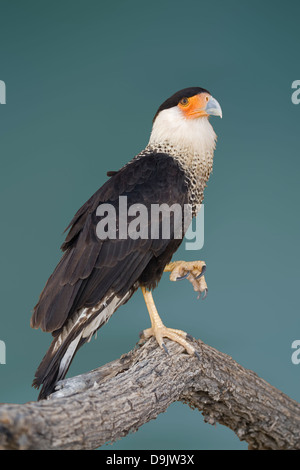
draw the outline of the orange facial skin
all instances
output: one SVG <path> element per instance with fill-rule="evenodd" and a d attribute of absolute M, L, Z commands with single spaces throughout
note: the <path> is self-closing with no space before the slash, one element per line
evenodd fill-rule
<path fill-rule="evenodd" d="M 179 109 L 182 111 L 186 119 L 194 119 L 202 117 L 208 116 L 205 110 L 207 104 L 211 96 L 210 94 L 206 93 L 201 93 L 189 98 L 183 98 L 178 104 Z"/>

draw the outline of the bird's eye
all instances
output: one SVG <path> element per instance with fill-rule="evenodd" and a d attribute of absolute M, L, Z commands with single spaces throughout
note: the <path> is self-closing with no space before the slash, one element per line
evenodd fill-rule
<path fill-rule="evenodd" d="M 207 102 L 209 101 L 209 97 L 207 95 L 205 99 L 206 99 L 206 103 Z"/>
<path fill-rule="evenodd" d="M 186 97 L 185 97 L 180 100 L 180 104 L 183 106 L 187 106 L 189 103 L 189 99 Z"/>

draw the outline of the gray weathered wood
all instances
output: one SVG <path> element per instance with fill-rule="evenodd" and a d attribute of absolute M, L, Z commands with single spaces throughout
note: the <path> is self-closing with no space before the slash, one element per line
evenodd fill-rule
<path fill-rule="evenodd" d="M 218 422 L 232 429 L 240 439 L 248 442 L 251 449 L 300 449 L 300 405 L 259 377 L 253 372 L 244 368 L 228 356 L 195 339 L 193 343 L 201 359 L 187 355 L 179 345 L 166 340 L 169 351 L 169 355 L 158 348 L 154 340 L 150 339 L 142 347 L 138 347 L 115 361 L 88 373 L 62 381 L 55 392 L 47 400 L 22 404 L 0 404 L 0 449 L 94 449 L 106 443 L 120 439 L 129 433 L 136 431 L 144 424 L 166 410 L 171 403 L 181 401 L 201 411 L 206 421 L 212 424 Z"/>

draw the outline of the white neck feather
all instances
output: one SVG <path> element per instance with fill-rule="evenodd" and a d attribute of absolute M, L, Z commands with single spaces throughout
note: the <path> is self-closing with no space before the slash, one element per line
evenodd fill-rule
<path fill-rule="evenodd" d="M 160 112 L 154 122 L 148 146 L 154 147 L 165 146 L 172 146 L 177 152 L 183 151 L 195 155 L 202 155 L 213 154 L 216 143 L 216 135 L 207 117 L 203 117 L 196 119 L 186 119 L 177 107 L 173 107 Z"/>

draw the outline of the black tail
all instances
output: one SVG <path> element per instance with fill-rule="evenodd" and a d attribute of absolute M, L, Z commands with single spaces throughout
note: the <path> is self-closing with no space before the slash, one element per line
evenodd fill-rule
<path fill-rule="evenodd" d="M 42 385 L 42 387 L 38 397 L 38 400 L 44 399 L 54 391 L 57 382 L 63 379 L 67 373 L 75 354 L 80 347 L 86 342 L 88 338 L 81 338 L 81 333 L 78 337 L 71 336 L 61 341 L 60 335 L 53 340 L 50 347 L 36 371 L 34 380 L 32 384 L 33 387 L 38 388 Z"/>
<path fill-rule="evenodd" d="M 116 297 L 114 293 L 104 298 L 101 307 L 93 314 L 84 313 L 80 310 L 75 318 L 71 319 L 61 328 L 53 332 L 54 339 L 51 344 L 50 347 L 36 371 L 34 380 L 32 385 L 36 388 L 42 387 L 37 400 L 44 399 L 54 391 L 56 383 L 64 378 L 78 349 L 85 343 L 89 341 L 93 334 L 106 323 L 119 306 L 128 301 L 138 287 L 134 287 L 128 291 L 126 295 L 122 298 Z M 97 321 L 98 315 L 100 315 L 99 321 Z"/>

